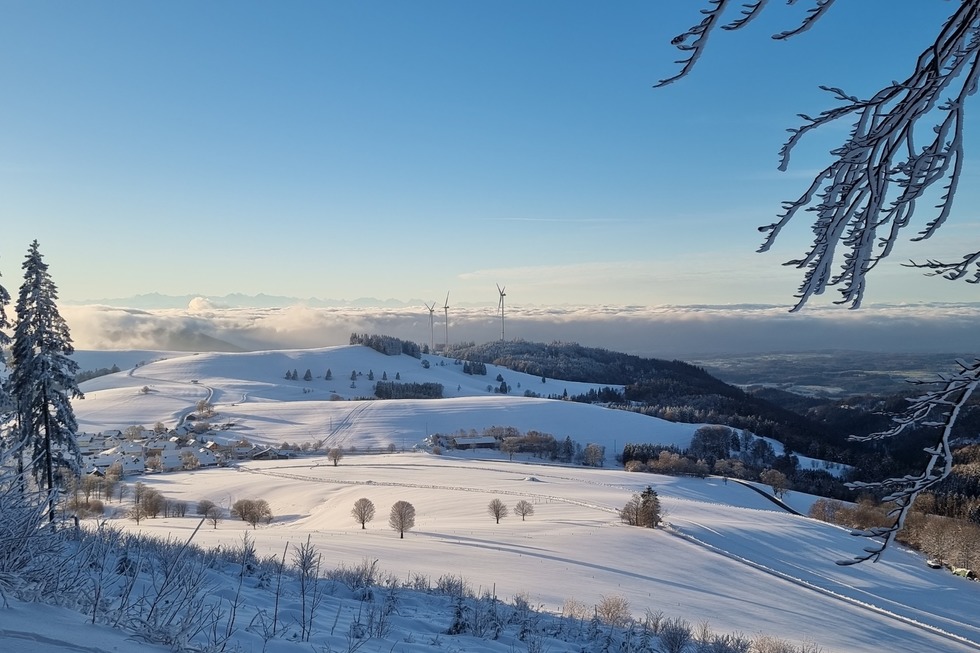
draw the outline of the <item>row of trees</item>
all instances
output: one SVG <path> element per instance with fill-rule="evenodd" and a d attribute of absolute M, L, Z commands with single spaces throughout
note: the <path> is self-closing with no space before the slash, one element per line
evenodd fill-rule
<path fill-rule="evenodd" d="M 3 422 L 12 422 L 0 438 L 2 450 L 15 452 L 22 490 L 26 490 L 27 471 L 37 486 L 47 491 L 49 520 L 54 521 L 57 489 L 61 484 L 61 469 L 77 472 L 81 463 L 76 439 L 77 425 L 70 399 L 82 397 L 76 377 L 80 369 L 70 357 L 74 350 L 68 326 L 57 309 L 57 290 L 35 240 L 31 245 L 22 267 L 24 273 L 15 308 L 15 319 L 11 325 L 5 310 L 11 295 L 0 285 L 0 359 L 3 346 L 11 345 L 11 367 L 9 376 L 0 386 L 0 407 Z M 12 340 L 5 332 L 13 327 Z"/>
<path fill-rule="evenodd" d="M 381 399 L 442 399 L 444 388 L 442 384 L 433 382 L 419 382 L 403 383 L 383 380 L 375 384 L 375 396 Z"/>
<path fill-rule="evenodd" d="M 403 538 L 405 532 L 414 527 L 415 521 L 415 508 L 409 502 L 399 501 L 392 505 L 389 514 L 389 526 Z M 369 498 L 359 498 L 354 504 L 351 510 L 352 517 L 365 529 L 367 524 L 374 519 L 376 512 L 375 504 Z M 509 509 L 500 498 L 494 498 L 488 503 L 487 510 L 497 523 L 509 514 Z M 514 507 L 514 513 L 521 517 L 523 521 L 534 514 L 534 506 L 526 500 L 520 500 Z"/>
<path fill-rule="evenodd" d="M 416 343 L 402 340 L 391 336 L 381 335 L 375 335 L 352 333 L 349 341 L 351 345 L 364 345 L 386 355 L 391 356 L 402 354 L 408 355 L 418 359 L 422 357 L 422 347 Z"/>
<path fill-rule="evenodd" d="M 460 430 L 459 435 L 463 437 L 474 437 L 481 435 L 499 440 L 499 449 L 513 459 L 514 454 L 523 453 L 538 457 L 566 463 L 576 462 L 587 466 L 602 467 L 605 459 L 605 446 L 593 443 L 589 443 L 584 447 L 567 436 L 563 441 L 559 441 L 551 434 L 538 431 L 533 429 L 523 433 L 515 427 L 490 426 L 478 433 L 475 429 L 468 432 Z M 450 442 L 449 438 L 436 433 L 436 440 Z"/>

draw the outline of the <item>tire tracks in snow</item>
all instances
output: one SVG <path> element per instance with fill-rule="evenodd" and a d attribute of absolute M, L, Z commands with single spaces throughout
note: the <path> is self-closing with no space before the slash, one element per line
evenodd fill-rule
<path fill-rule="evenodd" d="M 980 651 L 980 642 L 946 631 L 939 627 L 887 609 L 875 604 L 858 599 L 775 569 L 725 550 L 703 541 L 689 534 L 671 528 L 664 531 L 674 536 L 719 555 L 785 581 L 857 607 L 894 620 L 915 628 Z M 932 613 L 926 613 L 938 620 L 945 620 L 963 627 L 975 627 L 969 624 L 954 621 Z M 889 601 L 911 612 L 920 612 L 916 608 L 897 602 Z M 874 596 L 881 601 L 884 597 Z"/>

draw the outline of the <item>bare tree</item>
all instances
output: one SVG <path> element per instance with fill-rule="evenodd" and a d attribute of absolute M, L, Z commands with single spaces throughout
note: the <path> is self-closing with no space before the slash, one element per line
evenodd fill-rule
<path fill-rule="evenodd" d="M 397 501 L 391 508 L 389 516 L 389 524 L 392 529 L 398 531 L 401 539 L 404 539 L 404 533 L 414 527 L 415 523 L 415 508 L 411 503 L 404 501 Z"/>
<path fill-rule="evenodd" d="M 603 464 L 605 456 L 605 450 L 604 446 L 593 443 L 589 443 L 585 448 L 583 452 L 583 464 L 587 466 L 597 467 L 601 467 Z"/>
<path fill-rule="evenodd" d="M 146 516 L 152 518 L 156 518 L 163 512 L 166 505 L 166 498 L 157 490 L 153 488 L 145 488 L 142 494 L 140 503 L 144 508 Z"/>
<path fill-rule="evenodd" d="M 156 518 L 164 508 L 165 499 L 160 492 L 138 481 L 133 487 L 133 505 L 129 511 L 129 518 L 130 516 L 138 525 L 143 518 Z"/>
<path fill-rule="evenodd" d="M 131 425 L 124 430 L 123 435 L 128 441 L 137 440 L 142 438 L 145 430 L 142 425 Z"/>
<path fill-rule="evenodd" d="M 763 471 L 759 475 L 759 480 L 771 488 L 775 496 L 781 499 L 785 495 L 789 488 L 789 482 L 785 474 L 775 469 L 768 469 Z"/>
<path fill-rule="evenodd" d="M 523 522 L 527 516 L 533 516 L 534 512 L 534 508 L 532 504 L 525 500 L 519 500 L 515 506 L 514 510 L 515 514 L 521 516 Z"/>
<path fill-rule="evenodd" d="M 500 451 L 509 454 L 509 460 L 513 460 L 514 454 L 520 452 L 520 438 L 514 437 L 509 437 L 503 439 L 499 446 Z"/>
<path fill-rule="evenodd" d="M 200 459 L 191 451 L 183 451 L 180 457 L 183 469 L 188 470 L 196 469 L 200 467 Z"/>
<path fill-rule="evenodd" d="M 361 524 L 363 530 L 366 528 L 366 523 L 372 521 L 375 515 L 375 506 L 368 498 L 360 498 L 355 502 L 351 512 L 352 516 Z"/>
<path fill-rule="evenodd" d="M 206 511 L 203 515 L 208 522 L 212 524 L 212 525 L 215 530 L 223 517 L 221 509 L 217 505 L 213 505 L 206 510 Z"/>
<path fill-rule="evenodd" d="M 258 522 L 271 522 L 273 515 L 270 507 L 267 501 L 263 499 L 239 499 L 231 506 L 231 514 L 252 525 L 254 530 Z"/>
<path fill-rule="evenodd" d="M 207 418 L 212 417 L 215 413 L 214 409 L 214 405 L 209 402 L 205 399 L 197 401 L 196 408 L 197 412 L 203 417 Z"/>
<path fill-rule="evenodd" d="M 496 523 L 499 524 L 500 519 L 508 515 L 508 511 L 507 506 L 498 498 L 494 498 L 488 503 L 487 510 L 490 515 L 495 518 Z"/>
<path fill-rule="evenodd" d="M 640 520 L 640 498 L 639 494 L 634 494 L 627 502 L 622 509 L 619 510 L 619 515 L 622 522 L 627 525 L 634 526 L 638 525 Z"/>
<path fill-rule="evenodd" d="M 213 501 L 207 499 L 199 500 L 196 506 L 196 513 L 201 516 L 206 516 L 208 512 L 211 508 L 216 507 L 216 505 Z"/>
<path fill-rule="evenodd" d="M 965 99 L 974 93 L 980 80 L 980 0 L 959 0 L 947 21 L 939 26 L 934 41 L 921 52 L 904 78 L 896 75 L 878 91 L 863 99 L 836 87 L 821 86 L 839 104 L 812 117 L 801 113 L 803 125 L 794 129 L 781 151 L 780 170 L 787 170 L 791 152 L 807 133 L 842 119 L 851 121 L 844 143 L 832 150 L 833 161 L 817 173 L 798 199 L 785 202 L 776 222 L 759 227 L 766 235 L 759 251 L 768 251 L 787 224 L 798 215 L 812 213 L 813 242 L 800 258 L 786 262 L 805 272 L 792 311 L 800 310 L 810 298 L 834 286 L 841 294 L 838 303 L 857 309 L 863 301 L 869 273 L 888 255 L 913 221 L 915 209 L 932 193 L 939 196 L 935 210 L 910 240 L 923 241 L 934 235 L 948 220 L 963 170 Z M 952 375 L 940 375 L 934 390 L 916 398 L 891 429 L 865 436 L 862 440 L 890 438 L 917 426 L 937 426 L 939 434 L 921 473 L 854 487 L 883 489 L 894 504 L 891 526 L 866 530 L 860 535 L 881 540 L 844 565 L 867 560 L 877 561 L 901 529 L 916 497 L 948 476 L 953 471 L 949 435 L 960 412 L 980 382 L 980 358 L 970 363 L 958 361 L 959 370 Z M 701 21 L 671 41 L 683 54 L 680 71 L 657 84 L 661 87 L 687 76 L 704 52 L 709 36 L 718 28 L 737 31 L 755 19 L 767 5 L 766 0 L 740 2 L 741 10 L 726 22 L 722 17 L 734 2 L 730 0 L 709 0 L 701 12 Z M 980 283 L 980 251 L 973 251 L 957 261 L 929 260 L 909 265 L 945 279 Z M 829 11 L 834 0 L 816 0 L 799 26 L 772 36 L 781 41 L 807 30 Z"/>
<path fill-rule="evenodd" d="M 328 455 L 328 459 L 332 462 L 334 466 L 337 466 L 340 460 L 344 458 L 344 453 L 342 449 L 338 447 L 334 447 L 329 450 Z"/>
<path fill-rule="evenodd" d="M 116 492 L 117 502 L 121 502 L 128 495 L 130 490 L 129 486 L 125 483 L 120 482 L 116 487 Z"/>

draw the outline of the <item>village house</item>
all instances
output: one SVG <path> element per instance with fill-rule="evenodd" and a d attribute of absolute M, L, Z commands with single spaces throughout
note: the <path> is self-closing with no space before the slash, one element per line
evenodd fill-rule
<path fill-rule="evenodd" d="M 463 450 L 478 449 L 495 449 L 499 447 L 499 442 L 495 437 L 489 436 L 451 436 L 447 438 L 447 443 L 450 448 Z"/>

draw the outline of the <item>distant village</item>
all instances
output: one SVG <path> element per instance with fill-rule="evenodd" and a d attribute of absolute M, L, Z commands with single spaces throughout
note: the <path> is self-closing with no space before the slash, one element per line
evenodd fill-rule
<path fill-rule="evenodd" d="M 124 430 L 112 429 L 97 433 L 78 433 L 76 439 L 81 459 L 81 468 L 84 474 L 105 475 L 110 467 L 117 466 L 124 476 L 149 472 L 165 472 L 223 466 L 234 460 L 262 460 L 288 458 L 291 453 L 285 448 L 257 446 L 245 439 L 220 435 L 220 431 L 230 428 L 230 423 L 217 431 L 208 422 L 200 421 L 193 414 L 187 416 L 176 428 L 168 429 L 160 422 L 152 429 L 131 425 Z M 205 406 L 205 411 L 210 413 L 211 406 Z"/>

